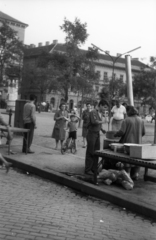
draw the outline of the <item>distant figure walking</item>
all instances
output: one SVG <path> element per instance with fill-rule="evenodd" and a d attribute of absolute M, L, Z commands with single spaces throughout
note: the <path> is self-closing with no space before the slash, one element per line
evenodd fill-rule
<path fill-rule="evenodd" d="M 66 121 L 68 121 L 68 112 L 64 109 L 66 108 L 66 104 L 65 103 L 61 103 L 59 107 L 61 109 L 59 110 L 55 113 L 54 118 L 55 123 L 52 134 L 52 138 L 54 138 L 56 142 L 56 146 L 55 149 L 58 149 L 58 144 L 60 140 L 61 143 L 61 149 L 63 145 L 63 141 L 65 140 L 66 132 L 65 130 L 66 126 Z"/>
<path fill-rule="evenodd" d="M 34 153 L 30 148 L 32 143 L 34 134 L 34 130 L 36 127 L 36 117 L 35 112 L 36 112 L 34 103 L 35 99 L 35 97 L 34 95 L 30 95 L 30 102 L 27 102 L 24 106 L 23 117 L 24 127 L 25 129 L 29 129 L 29 135 L 28 133 L 24 133 L 23 143 L 23 147 L 22 152 L 25 153 Z M 28 141 L 28 146 L 27 144 Z"/>

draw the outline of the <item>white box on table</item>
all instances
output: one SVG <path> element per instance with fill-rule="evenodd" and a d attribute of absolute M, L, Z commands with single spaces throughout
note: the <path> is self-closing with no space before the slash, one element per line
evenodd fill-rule
<path fill-rule="evenodd" d="M 156 145 L 146 144 L 139 144 L 141 145 L 131 146 L 130 147 L 130 157 L 145 159 L 156 159 Z"/>

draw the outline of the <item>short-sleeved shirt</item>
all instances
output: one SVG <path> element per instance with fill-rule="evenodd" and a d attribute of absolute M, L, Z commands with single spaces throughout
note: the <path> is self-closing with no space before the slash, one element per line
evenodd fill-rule
<path fill-rule="evenodd" d="M 122 105 L 120 105 L 119 109 L 116 105 L 112 108 L 111 113 L 113 113 L 113 119 L 118 120 L 123 120 L 124 118 L 125 113 L 126 115 L 126 108 Z"/>
<path fill-rule="evenodd" d="M 78 119 L 74 120 L 76 121 L 70 121 L 68 124 L 69 132 L 77 131 L 77 127 Z"/>

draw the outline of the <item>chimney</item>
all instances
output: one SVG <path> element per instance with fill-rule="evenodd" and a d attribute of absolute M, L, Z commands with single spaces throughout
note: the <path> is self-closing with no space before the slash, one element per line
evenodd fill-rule
<path fill-rule="evenodd" d="M 53 44 L 55 44 L 55 46 L 58 42 L 58 40 L 53 40 Z"/>
<path fill-rule="evenodd" d="M 49 45 L 49 41 L 46 41 L 45 45 L 48 46 Z"/>
<path fill-rule="evenodd" d="M 110 54 L 110 51 L 106 51 L 105 50 L 106 54 Z"/>
<path fill-rule="evenodd" d="M 117 53 L 117 57 L 118 57 L 123 54 Z"/>
<path fill-rule="evenodd" d="M 36 46 L 34 44 L 30 44 L 30 48 L 35 48 Z"/>
<path fill-rule="evenodd" d="M 38 47 L 41 47 L 42 45 L 41 41 L 39 44 L 38 42 Z"/>

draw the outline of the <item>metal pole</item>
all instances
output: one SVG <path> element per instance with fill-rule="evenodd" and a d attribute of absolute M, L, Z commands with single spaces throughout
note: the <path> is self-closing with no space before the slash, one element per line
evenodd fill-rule
<path fill-rule="evenodd" d="M 131 57 L 130 55 L 126 55 L 125 57 L 126 61 L 126 69 L 127 85 L 127 93 L 128 101 L 129 105 L 130 105 L 134 106 L 133 93 L 132 79 L 131 66 Z"/>

